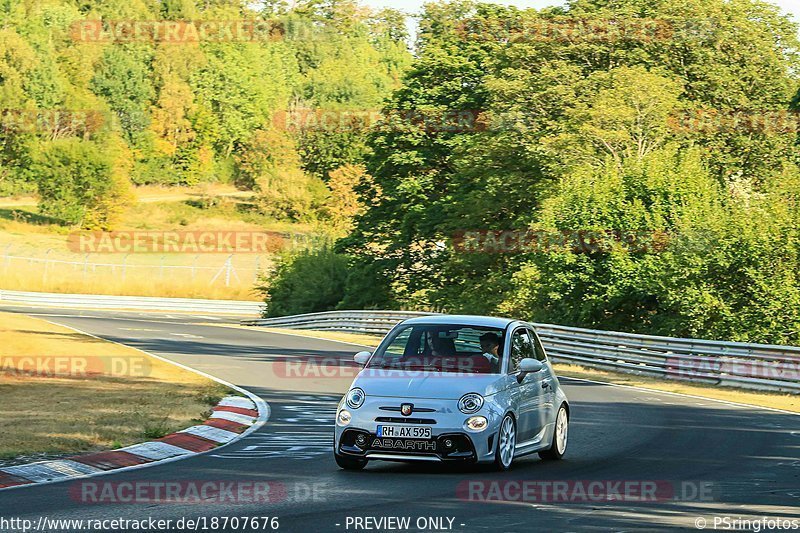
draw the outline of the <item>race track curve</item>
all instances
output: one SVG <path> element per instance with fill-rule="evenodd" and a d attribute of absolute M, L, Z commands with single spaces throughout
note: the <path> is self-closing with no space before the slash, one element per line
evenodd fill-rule
<path fill-rule="evenodd" d="M 562 378 L 572 409 L 568 455 L 563 462 L 543 462 L 536 456 L 520 459 L 508 473 L 424 464 L 372 463 L 362 472 L 339 471 L 331 455 L 334 409 L 350 382 L 347 371 L 333 372 L 334 377 L 286 377 L 286 363 L 302 358 L 350 361 L 358 346 L 260 331 L 197 324 L 198 318 L 159 314 L 4 308 L 31 314 L 168 358 L 248 389 L 270 403 L 270 419 L 259 431 L 216 452 L 149 468 L 101 476 L 91 480 L 104 483 L 213 482 L 269 482 L 283 491 L 270 502 L 182 503 L 90 503 L 76 496 L 75 481 L 0 491 L 0 517 L 64 519 L 170 518 L 278 516 L 280 532 L 388 531 L 371 527 L 378 523 L 362 521 L 367 517 L 409 517 L 412 531 L 539 531 L 695 529 L 697 523 L 712 529 L 714 517 L 734 519 L 769 517 L 800 521 L 800 417 L 706 400 Z M 471 501 L 465 483 L 484 482 L 478 487 L 504 487 L 515 500 L 514 482 L 566 481 L 571 490 L 599 480 L 606 486 L 616 481 L 655 482 L 662 497 L 657 501 Z M 426 517 L 441 517 L 443 526 L 438 528 Z M 240 526 L 216 531 L 251 531 Z"/>

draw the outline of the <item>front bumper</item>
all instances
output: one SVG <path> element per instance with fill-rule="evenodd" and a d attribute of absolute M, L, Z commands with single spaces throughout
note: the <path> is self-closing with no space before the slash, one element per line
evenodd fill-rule
<path fill-rule="evenodd" d="M 371 397 L 357 410 L 347 409 L 353 417 L 347 426 L 336 425 L 335 436 L 335 450 L 337 454 L 350 457 L 396 461 L 416 461 L 482 463 L 493 461 L 499 424 L 502 417 L 486 405 L 476 413 L 467 416 L 458 410 L 457 401 L 427 400 Z M 431 427 L 432 439 L 402 439 L 377 437 L 377 425 L 422 425 Z M 464 423 L 472 416 L 484 416 L 489 421 L 485 430 L 478 432 L 467 430 Z M 415 412 L 410 417 L 402 417 L 399 413 L 390 411 L 407 402 L 414 403 Z M 344 406 L 340 405 L 337 414 Z"/>

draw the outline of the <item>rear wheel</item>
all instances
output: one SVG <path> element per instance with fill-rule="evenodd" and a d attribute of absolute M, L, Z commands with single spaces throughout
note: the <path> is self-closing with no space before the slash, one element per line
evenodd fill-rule
<path fill-rule="evenodd" d="M 503 419 L 500 426 L 498 443 L 494 463 L 496 469 L 502 471 L 508 470 L 513 462 L 515 453 L 516 441 L 516 426 L 513 417 L 508 413 Z"/>
<path fill-rule="evenodd" d="M 551 460 L 560 460 L 564 456 L 567 447 L 568 429 L 569 419 L 566 406 L 562 404 L 559 409 L 556 418 L 551 447 L 547 450 L 540 451 L 539 455 L 542 459 Z"/>
<path fill-rule="evenodd" d="M 362 470 L 366 466 L 368 461 L 365 459 L 354 458 L 342 456 L 336 453 L 334 453 L 335 458 L 337 465 L 341 468 L 345 470 Z"/>

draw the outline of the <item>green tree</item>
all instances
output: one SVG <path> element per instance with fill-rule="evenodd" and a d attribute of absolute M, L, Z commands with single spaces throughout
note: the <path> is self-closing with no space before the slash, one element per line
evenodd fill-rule
<path fill-rule="evenodd" d="M 128 197 L 126 189 L 129 185 L 127 173 L 130 162 L 126 146 L 118 139 L 110 138 L 102 143 L 71 138 L 54 141 L 46 145 L 34 158 L 33 170 L 37 178 L 41 213 L 62 220 L 65 224 L 78 225 L 88 228 L 107 229 L 113 227 L 115 220 Z"/>

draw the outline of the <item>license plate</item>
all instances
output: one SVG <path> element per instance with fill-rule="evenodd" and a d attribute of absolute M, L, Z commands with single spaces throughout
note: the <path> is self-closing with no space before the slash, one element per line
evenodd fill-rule
<path fill-rule="evenodd" d="M 422 426 L 405 426 L 379 425 L 377 428 L 377 436 L 380 437 L 403 438 L 407 438 L 430 439 L 432 435 L 431 428 Z"/>

